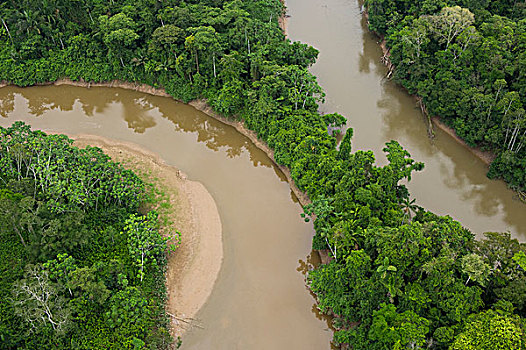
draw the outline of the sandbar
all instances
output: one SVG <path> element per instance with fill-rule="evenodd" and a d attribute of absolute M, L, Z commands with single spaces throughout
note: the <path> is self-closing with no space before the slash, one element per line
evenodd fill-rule
<path fill-rule="evenodd" d="M 164 226 L 162 230 L 177 230 L 181 232 L 181 241 L 176 251 L 170 254 L 166 274 L 166 283 L 168 296 L 166 311 L 170 315 L 172 327 L 172 335 L 176 338 L 193 326 L 199 326 L 199 321 L 194 319 L 196 314 L 206 301 L 211 293 L 220 270 L 223 258 L 222 227 L 218 210 L 214 199 L 201 183 L 187 179 L 186 175 L 176 168 L 165 163 L 159 156 L 132 143 L 114 140 L 92 135 L 67 135 L 73 139 L 77 147 L 94 146 L 100 148 L 115 161 L 141 175 L 148 177 L 145 181 L 151 181 L 167 195 L 172 208 L 169 228 Z"/>

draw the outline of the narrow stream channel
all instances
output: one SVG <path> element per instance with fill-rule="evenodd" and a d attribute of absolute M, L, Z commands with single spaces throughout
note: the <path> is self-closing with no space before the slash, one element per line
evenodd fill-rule
<path fill-rule="evenodd" d="M 18 120 L 23 120 L 38 129 L 73 134 L 91 134 L 135 143 L 158 154 L 168 163 L 177 167 L 187 174 L 190 179 L 202 182 L 216 200 L 223 227 L 224 261 L 212 294 L 197 316 L 198 322 L 205 329 L 193 328 L 183 338 L 183 349 L 223 350 L 242 349 L 328 349 L 332 334 L 324 321 L 317 319 L 314 309 L 314 300 L 305 287 L 304 278 L 306 259 L 310 251 L 313 229 L 300 218 L 301 207 L 295 202 L 282 173 L 274 167 L 267 156 L 233 128 L 225 125 L 186 105 L 170 99 L 116 88 L 84 88 L 65 86 L 48 86 L 25 88 L 4 87 L 0 92 L 0 125 L 7 126 Z"/>
<path fill-rule="evenodd" d="M 361 13 L 361 0 L 286 0 L 289 17 L 288 34 L 290 39 L 305 42 L 320 50 L 319 60 L 311 69 L 327 93 L 326 102 L 321 109 L 327 113 L 338 112 L 347 117 L 349 127 L 354 128 L 353 149 L 373 149 L 379 164 L 385 164 L 386 160 L 382 152 L 385 142 L 396 139 L 410 152 L 414 159 L 425 163 L 424 171 L 416 174 L 408 185 L 411 193 L 417 204 L 442 215 L 450 215 L 478 235 L 488 231 L 508 231 L 521 241 L 526 241 L 526 206 L 520 203 L 502 181 L 493 181 L 486 178 L 487 166 L 443 131 L 437 129 L 435 138 L 431 140 L 427 137 L 426 124 L 412 97 L 394 83 L 384 79 L 387 70 L 380 61 L 382 54 L 377 37 L 368 31 L 366 22 Z"/>

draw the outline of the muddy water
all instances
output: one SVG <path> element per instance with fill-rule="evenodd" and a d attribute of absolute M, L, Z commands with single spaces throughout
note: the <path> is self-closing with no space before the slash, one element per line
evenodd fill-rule
<path fill-rule="evenodd" d="M 306 289 L 304 283 L 305 257 L 309 254 L 313 226 L 303 223 L 300 217 L 300 206 L 295 203 L 284 177 L 272 164 L 268 157 L 232 128 L 219 123 L 191 107 L 169 99 L 120 89 L 59 86 L 23 88 L 0 88 L 0 125 L 6 126 L 17 120 L 25 120 L 35 128 L 72 134 L 93 134 L 135 143 L 158 154 L 167 162 L 176 166 L 188 175 L 190 179 L 202 182 L 216 200 L 223 226 L 224 262 L 212 295 L 197 316 L 202 329 L 197 328 L 188 332 L 183 339 L 183 349 L 327 349 L 332 335 L 324 321 L 318 320 L 312 311 L 314 300 Z"/>
<path fill-rule="evenodd" d="M 299 221 L 300 210 L 281 174 L 265 155 L 232 129 L 187 106 L 168 99 L 119 89 L 59 87 L 20 88 L 0 88 L 0 125 L 5 126 L 16 120 L 25 120 L 36 128 L 58 132 L 94 134 L 136 143 L 158 154 L 169 163 L 175 165 L 188 174 L 190 179 L 202 182 L 216 199 L 223 225 L 224 262 L 213 293 L 197 317 L 204 329 L 191 329 L 183 339 L 183 349 L 327 349 L 332 335 L 325 323 L 312 312 L 314 301 L 304 287 L 303 274 L 307 270 L 304 258 L 309 252 L 312 227 Z M 367 32 L 360 11 L 360 5 L 354 0 L 288 0 L 290 38 L 307 42 L 321 50 L 319 62 L 312 69 L 327 92 L 327 103 L 321 108 L 328 112 L 336 111 L 348 116 L 348 126 L 355 128 L 354 149 L 373 149 L 380 163 L 386 162 L 381 150 L 387 140 L 398 139 L 416 159 L 426 163 L 425 171 L 415 176 L 408 186 L 419 204 L 441 214 L 449 214 L 478 234 L 490 230 L 507 231 L 524 241 L 526 237 L 526 222 L 525 207 L 516 201 L 503 183 L 486 180 L 484 164 L 439 129 L 433 142 L 427 139 L 425 124 L 411 97 L 392 83 L 382 79 L 386 71 L 379 61 L 381 54 L 376 38 Z"/>
<path fill-rule="evenodd" d="M 319 59 L 312 70 L 327 93 L 326 102 L 321 111 L 341 113 L 347 117 L 349 127 L 354 128 L 353 149 L 373 149 L 380 164 L 387 162 L 382 150 L 386 141 L 396 139 L 408 150 L 415 159 L 425 163 L 425 170 L 415 175 L 408 186 L 418 204 L 442 215 L 448 214 L 461 222 L 478 235 L 487 231 L 509 231 L 522 241 L 526 241 L 526 206 L 518 202 L 502 182 L 488 180 L 485 175 L 487 171 L 485 164 L 441 130 L 436 130 L 436 137 L 432 141 L 427 138 L 426 124 L 413 99 L 395 84 L 384 80 L 386 69 L 379 60 L 382 54 L 377 37 L 367 31 L 365 21 L 361 14 L 361 2 L 354 0 L 286 0 L 289 17 L 288 32 L 290 38 L 308 43 L 320 50 Z"/>

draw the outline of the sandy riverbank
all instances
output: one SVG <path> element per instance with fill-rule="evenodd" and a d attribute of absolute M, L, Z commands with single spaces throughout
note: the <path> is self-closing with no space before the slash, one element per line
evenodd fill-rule
<path fill-rule="evenodd" d="M 90 145 L 102 148 L 109 156 L 125 165 L 125 157 L 139 159 L 147 163 L 143 167 L 154 169 L 158 178 L 166 179 L 168 188 L 173 189 L 173 195 L 180 213 L 173 221 L 181 223 L 174 226 L 182 233 L 183 240 L 176 253 L 171 256 L 168 267 L 166 284 L 169 295 L 167 311 L 176 317 L 172 319 L 174 337 L 180 336 L 194 323 L 192 319 L 209 297 L 220 269 L 223 258 L 221 224 L 215 202 L 202 184 L 186 180 L 184 175 L 176 169 L 165 164 L 158 156 L 130 143 L 120 142 L 90 135 L 67 135 L 77 140 L 78 146 Z M 274 151 L 264 142 L 259 140 L 256 133 L 246 128 L 242 122 L 228 119 L 214 112 L 205 100 L 193 100 L 189 104 L 213 118 L 234 128 L 249 139 L 273 161 L 286 177 L 290 187 L 302 206 L 310 203 L 309 197 L 295 185 L 289 169 L 276 163 L 274 159 Z M 56 81 L 38 85 L 65 85 L 83 87 L 115 87 L 132 90 L 157 96 L 172 97 L 163 90 L 148 85 L 117 81 L 97 83 L 60 79 Z M 10 85 L 0 81 L 0 87 Z"/>
<path fill-rule="evenodd" d="M 307 195 L 298 188 L 292 179 L 290 171 L 287 167 L 277 164 L 274 159 L 274 151 L 264 142 L 259 140 L 256 133 L 246 128 L 242 122 L 229 119 L 213 111 L 211 107 L 207 104 L 206 100 L 195 100 L 188 103 L 195 108 L 203 112 L 209 116 L 223 123 L 234 127 L 239 132 L 248 138 L 261 150 L 267 154 L 267 155 L 282 172 L 286 177 L 291 189 L 303 207 L 311 202 Z M 133 83 L 116 80 L 96 83 L 86 82 L 82 80 L 76 81 L 67 78 L 63 78 L 53 82 L 38 84 L 36 85 L 55 85 L 57 86 L 66 85 L 90 88 L 93 87 L 114 87 L 141 92 L 153 95 L 174 98 L 161 88 L 157 88 L 144 84 Z M 286 38 L 287 34 L 288 19 L 290 16 L 286 14 L 286 7 L 283 16 L 278 18 L 278 23 Z M 0 81 L 0 88 L 11 85 L 4 81 Z M 286 5 L 284 0 L 281 2 Z"/>
<path fill-rule="evenodd" d="M 194 100 L 187 103 L 211 117 L 225 124 L 232 126 L 239 132 L 251 140 L 254 145 L 267 154 L 267 155 L 286 177 L 291 189 L 303 207 L 311 202 L 308 196 L 297 187 L 292 179 L 290 171 L 287 167 L 277 164 L 274 159 L 274 151 L 264 142 L 258 138 L 256 133 L 246 128 L 242 122 L 227 118 L 213 111 L 211 107 L 207 104 L 206 100 Z M 155 88 L 145 84 L 130 83 L 116 80 L 108 82 L 95 83 L 91 83 L 83 81 L 75 81 L 65 78 L 52 82 L 37 85 L 58 85 L 56 86 L 66 85 L 90 88 L 91 87 L 114 87 L 141 92 L 153 95 L 174 98 L 166 93 L 164 89 Z M 0 88 L 9 85 L 4 82 L 0 82 Z"/>
<path fill-rule="evenodd" d="M 455 130 L 451 128 L 442 122 L 440 118 L 435 116 L 431 118 L 433 124 L 439 128 L 444 131 L 454 139 L 460 144 L 467 148 L 476 156 L 484 162 L 488 166 L 492 163 L 495 158 L 495 154 L 489 151 L 484 151 L 479 148 L 475 148 L 470 146 L 456 134 Z"/>
<path fill-rule="evenodd" d="M 167 309 L 168 313 L 172 315 L 172 330 L 175 337 L 183 335 L 184 331 L 197 322 L 193 320 L 196 313 L 206 301 L 211 293 L 219 272 L 223 260 L 222 229 L 219 214 L 214 200 L 206 189 L 201 183 L 188 180 L 184 174 L 175 168 L 166 164 L 160 157 L 131 143 L 117 141 L 91 135 L 68 135 L 75 140 L 75 145 L 81 147 L 89 145 L 99 147 L 115 161 L 120 162 L 125 167 L 134 171 L 148 182 L 153 182 L 164 194 L 164 200 L 169 202 L 171 207 L 166 214 L 170 223 L 164 230 L 177 230 L 181 232 L 181 244 L 169 257 L 166 281 L 168 294 Z"/>

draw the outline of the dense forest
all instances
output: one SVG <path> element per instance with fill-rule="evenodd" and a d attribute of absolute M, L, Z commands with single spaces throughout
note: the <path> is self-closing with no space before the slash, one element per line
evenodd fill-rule
<path fill-rule="evenodd" d="M 515 190 L 526 191 L 526 113 L 526 5 L 525 1 L 507 0 L 494 1 L 482 0 L 455 0 L 433 1 L 401 0 L 366 0 L 370 28 L 385 37 L 390 53 L 389 59 L 396 68 L 393 75 L 395 80 L 402 85 L 411 93 L 420 97 L 429 114 L 439 116 L 469 145 L 494 152 L 497 156 L 488 173 L 489 178 L 502 178 Z"/>
<path fill-rule="evenodd" d="M 117 79 L 162 87 L 175 98 L 185 101 L 203 97 L 217 111 L 231 118 L 241 120 L 275 151 L 275 162 L 288 167 L 297 186 L 307 193 L 313 203 L 305 207 L 305 220 L 313 219 L 316 232 L 312 248 L 330 250 L 331 261 L 310 272 L 309 285 L 317 296 L 320 310 L 334 315 L 335 340 L 356 349 L 401 349 L 405 348 L 462 349 L 523 349 L 526 345 L 525 323 L 526 309 L 526 247 L 511 239 L 509 233 L 487 233 L 484 240 L 476 241 L 473 234 L 449 217 L 440 217 L 417 206 L 402 181 L 407 181 L 425 165 L 415 161 L 395 140 L 387 143 L 385 149 L 389 164 L 379 168 L 371 151 L 351 151 L 352 129 L 348 129 L 339 145 L 333 131 L 346 122 L 339 114 L 320 114 L 317 109 L 325 94 L 307 69 L 315 62 L 318 52 L 307 45 L 287 40 L 277 25 L 284 8 L 278 0 L 222 0 L 158 1 L 154 0 L 12 1 L 0 4 L 0 80 L 23 86 L 66 78 L 96 82 Z M 395 1 L 369 2 L 372 25 L 376 13 L 394 20 L 386 11 Z M 439 15 L 442 2 L 422 1 Z M 500 98 L 513 91 L 503 85 L 496 103 L 501 106 Z M 384 33 L 387 28 L 379 19 L 376 30 Z M 162 344 L 141 337 L 152 348 Z M 56 205 L 73 205 L 75 201 L 58 201 Z M 114 236 L 100 233 L 100 240 L 107 240 Z M 91 322 L 89 331 L 103 326 Z M 520 134 L 516 134 L 516 147 L 521 144 Z M 436 105 L 447 108 L 437 96 Z M 501 107 L 490 108 L 490 117 Z M 430 97 L 424 101 L 433 109 Z M 492 1 L 494 7 L 505 1 Z M 13 188 L 12 194 L 25 193 Z M 521 167 L 517 176 L 525 176 Z M 472 58 L 471 64 L 483 62 Z M 478 74 L 488 74 L 486 68 Z M 515 109 L 509 115 L 518 116 Z"/>
<path fill-rule="evenodd" d="M 139 213 L 139 207 L 146 199 L 145 184 L 132 172 L 113 162 L 98 148 L 77 149 L 65 135 L 47 135 L 19 122 L 8 128 L 0 128 L 0 301 L 0 330 L 1 348 L 40 349 L 106 349 L 141 348 L 147 343 L 149 347 L 164 348 L 170 343 L 169 323 L 164 310 L 166 295 L 164 272 L 168 237 L 159 235 L 158 213 L 151 211 Z"/>

